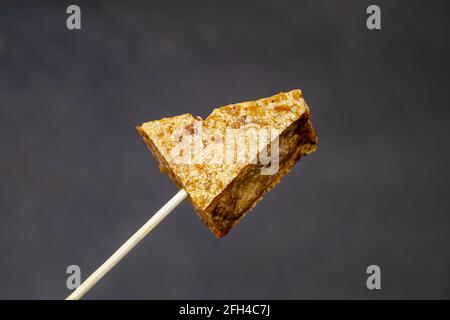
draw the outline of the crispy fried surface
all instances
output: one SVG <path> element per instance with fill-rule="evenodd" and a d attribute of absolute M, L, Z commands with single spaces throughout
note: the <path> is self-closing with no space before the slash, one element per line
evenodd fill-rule
<path fill-rule="evenodd" d="M 217 237 L 222 237 L 261 199 L 264 193 L 273 188 L 298 160 L 302 155 L 311 153 L 316 149 L 317 137 L 310 121 L 309 109 L 299 90 L 295 90 L 285 93 L 280 93 L 268 98 L 228 105 L 215 109 L 205 120 L 188 114 L 147 122 L 137 128 L 159 163 L 161 171 L 167 173 L 176 183 L 178 187 L 186 190 L 190 201 L 201 218 Z M 226 148 L 242 148 L 242 144 L 226 145 L 226 132 L 229 128 L 246 130 L 267 128 L 276 129 L 279 134 L 280 155 L 279 171 L 272 175 L 260 175 L 261 164 L 249 161 L 228 163 L 224 161 L 217 163 L 205 161 L 193 163 L 178 163 L 173 160 L 173 150 L 184 139 L 198 139 L 198 130 L 203 130 L 200 140 L 204 147 L 213 150 L 217 145 Z M 264 150 L 259 146 L 257 152 L 259 153 Z M 191 156 L 196 157 L 195 148 Z"/>

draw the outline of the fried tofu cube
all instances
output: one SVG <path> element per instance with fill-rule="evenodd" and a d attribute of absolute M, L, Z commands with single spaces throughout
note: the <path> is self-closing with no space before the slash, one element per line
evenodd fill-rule
<path fill-rule="evenodd" d="M 317 137 L 311 122 L 309 108 L 302 96 L 300 89 L 257 100 L 227 105 L 216 109 L 205 119 L 187 114 L 144 123 L 136 128 L 159 163 L 160 170 L 170 176 L 175 182 L 178 188 L 184 189 L 188 194 L 188 199 L 201 219 L 217 238 L 225 236 L 262 198 L 264 194 L 273 188 L 291 169 L 300 158 L 316 150 L 317 144 Z"/>

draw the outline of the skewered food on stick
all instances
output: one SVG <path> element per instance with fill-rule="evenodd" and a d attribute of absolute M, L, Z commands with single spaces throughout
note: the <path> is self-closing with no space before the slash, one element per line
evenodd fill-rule
<path fill-rule="evenodd" d="M 76 289 L 65 299 L 76 300 L 81 298 L 187 197 L 200 217 L 217 238 L 223 237 L 247 212 L 251 210 L 267 191 L 274 187 L 302 156 L 315 151 L 317 144 L 317 137 L 311 123 L 309 109 L 299 90 L 293 90 L 286 93 L 280 93 L 268 98 L 224 106 L 215 110 L 204 120 L 189 114 L 143 123 L 137 129 L 158 161 L 161 170 L 169 175 L 181 189 Z"/>
<path fill-rule="evenodd" d="M 317 137 L 311 122 L 309 109 L 299 89 L 257 100 L 227 105 L 216 109 L 204 120 L 189 114 L 143 123 L 137 129 L 159 163 L 160 170 L 170 176 L 175 182 L 177 187 L 186 191 L 190 202 L 201 219 L 218 238 L 225 236 L 262 198 L 265 193 L 271 189 L 287 174 L 302 155 L 306 155 L 316 150 Z"/>

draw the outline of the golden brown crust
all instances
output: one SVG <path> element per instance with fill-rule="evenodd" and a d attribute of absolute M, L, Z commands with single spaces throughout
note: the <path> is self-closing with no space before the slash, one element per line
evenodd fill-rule
<path fill-rule="evenodd" d="M 280 93 L 268 98 L 229 105 L 216 109 L 203 121 L 198 117 L 187 114 L 145 123 L 137 128 L 160 165 L 160 169 L 171 177 L 176 183 L 178 187 L 187 190 L 188 198 L 201 218 L 217 237 L 222 237 L 250 210 L 254 207 L 264 194 L 276 185 L 298 160 L 303 155 L 308 154 L 316 149 L 317 137 L 310 121 L 309 109 L 299 90 L 294 90 L 286 93 Z M 260 175 L 262 164 L 249 162 L 233 163 L 220 162 L 180 163 L 173 161 L 173 151 L 183 138 L 197 139 L 197 130 L 204 130 L 200 142 L 205 147 L 225 146 L 226 132 L 230 128 L 240 130 L 270 128 L 279 131 L 280 157 L 279 171 L 272 175 Z M 259 153 L 264 150 L 258 148 Z"/>

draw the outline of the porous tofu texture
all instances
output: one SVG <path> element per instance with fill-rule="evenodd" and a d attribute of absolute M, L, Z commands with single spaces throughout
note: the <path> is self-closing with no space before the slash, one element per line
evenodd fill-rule
<path fill-rule="evenodd" d="M 311 122 L 309 109 L 299 90 L 292 91 L 257 100 L 227 105 L 216 109 L 204 120 L 188 114 L 148 122 L 136 127 L 159 163 L 161 171 L 168 174 L 175 182 L 179 188 L 183 188 L 188 194 L 188 198 L 201 219 L 218 238 L 225 236 L 236 223 L 259 202 L 264 194 L 276 185 L 301 157 L 315 151 L 317 143 L 317 137 Z M 226 145 L 228 128 L 239 129 L 253 128 L 258 129 L 274 129 L 278 133 L 279 153 L 279 170 L 270 175 L 261 175 L 262 163 L 250 159 L 246 162 L 196 163 L 181 163 L 174 161 L 171 152 L 185 135 L 195 137 L 198 126 L 203 128 L 201 141 L 204 148 L 216 144 Z M 270 154 L 270 143 L 258 148 L 256 152 Z M 235 145 L 238 150 L 242 145 Z"/>

